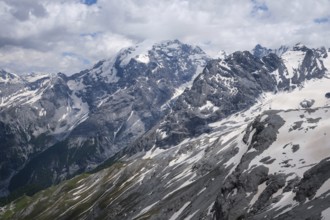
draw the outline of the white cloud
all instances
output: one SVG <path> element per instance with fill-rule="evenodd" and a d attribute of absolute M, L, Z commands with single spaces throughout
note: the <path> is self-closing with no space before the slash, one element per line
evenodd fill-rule
<path fill-rule="evenodd" d="M 213 54 L 220 50 L 234 51 L 250 49 L 258 43 L 273 48 L 278 47 L 283 44 L 290 45 L 299 42 L 315 47 L 323 45 L 330 47 L 327 37 L 329 33 L 330 4 L 328 0 L 315 1 L 311 0 L 250 0 L 207 0 L 203 1 L 173 0 L 162 1 L 144 0 L 98 0 L 97 4 L 87 5 L 83 4 L 78 0 L 57 1 L 51 0 L 31 0 L 27 2 L 18 0 L 3 0 L 0 4 L 0 25 L 3 29 L 0 33 L 0 68 L 8 68 L 15 72 L 45 71 L 50 72 L 61 72 L 73 73 L 88 67 L 99 60 L 112 56 L 120 49 L 147 39 L 155 40 L 178 39 L 188 43 L 200 45 L 206 50 Z"/>

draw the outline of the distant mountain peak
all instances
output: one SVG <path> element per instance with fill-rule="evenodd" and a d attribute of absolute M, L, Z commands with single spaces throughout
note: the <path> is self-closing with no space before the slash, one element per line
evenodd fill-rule
<path fill-rule="evenodd" d="M 216 54 L 215 58 L 218 59 L 218 58 L 223 59 L 227 58 L 228 56 L 227 52 L 223 50 L 221 50 Z"/>
<path fill-rule="evenodd" d="M 296 51 L 304 51 L 308 49 L 306 46 L 306 45 L 303 44 L 299 42 L 300 43 L 298 43 L 293 46 L 293 50 Z"/>
<path fill-rule="evenodd" d="M 273 53 L 280 57 L 282 56 L 282 54 L 289 50 L 289 47 L 285 45 L 281 45 L 279 48 L 275 49 L 270 49 L 259 44 L 258 44 L 252 49 L 251 53 L 255 56 L 261 58 L 268 55 L 268 54 Z"/>
<path fill-rule="evenodd" d="M 6 71 L 3 69 L 1 69 L 0 72 L 0 84 L 1 82 L 4 83 L 14 83 L 18 81 L 20 81 L 21 78 L 17 75 L 13 73 L 10 73 Z"/>
<path fill-rule="evenodd" d="M 120 65 L 122 66 L 126 65 L 133 59 L 140 63 L 144 63 L 146 64 L 150 62 L 150 57 L 149 59 L 150 51 L 154 51 L 154 53 L 158 53 L 160 50 L 162 53 L 166 53 L 168 54 L 175 51 L 184 50 L 188 48 L 196 50 L 197 53 L 204 53 L 199 47 L 195 47 L 185 44 L 180 41 L 176 39 L 172 40 L 166 40 L 158 42 L 157 43 L 149 41 L 145 41 L 130 47 L 122 49 L 118 54 L 120 57 Z"/>
<path fill-rule="evenodd" d="M 274 50 L 274 53 L 280 57 L 283 55 L 281 54 L 283 54 L 290 49 L 289 48 L 289 47 L 285 45 L 281 45 L 279 48 Z"/>
<path fill-rule="evenodd" d="M 255 56 L 260 58 L 265 56 L 272 52 L 272 50 L 262 46 L 259 44 L 258 44 L 253 48 L 255 49 L 252 49 L 251 53 Z"/>

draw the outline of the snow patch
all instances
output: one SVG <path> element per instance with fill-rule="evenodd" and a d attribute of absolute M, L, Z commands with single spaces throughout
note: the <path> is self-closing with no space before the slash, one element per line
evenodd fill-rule
<path fill-rule="evenodd" d="M 173 214 L 169 220 L 176 220 L 180 215 L 186 208 L 191 202 L 190 201 L 186 203 L 179 209 L 181 210 L 179 210 Z"/>
<path fill-rule="evenodd" d="M 141 158 L 144 159 L 151 159 L 162 153 L 167 151 L 168 150 L 158 148 L 158 147 L 153 146 L 153 148 L 146 152 L 146 154 Z"/>
<path fill-rule="evenodd" d="M 185 218 L 184 220 L 191 220 L 194 216 L 196 214 L 199 212 L 199 209 L 197 210 Z"/>
<path fill-rule="evenodd" d="M 139 212 L 139 214 L 138 214 L 134 217 L 132 218 L 135 219 L 149 211 L 152 207 L 156 205 L 159 201 L 156 202 L 146 207 Z"/>
<path fill-rule="evenodd" d="M 31 83 L 32 82 L 34 82 L 41 79 L 48 77 L 50 77 L 50 74 L 42 73 L 29 73 L 31 74 L 24 75 L 21 77 L 25 80 Z"/>
<path fill-rule="evenodd" d="M 300 51 L 288 51 L 284 53 L 281 58 L 282 58 L 287 69 L 287 75 L 283 75 L 288 79 L 289 79 L 293 78 L 295 71 L 298 75 L 299 73 L 300 72 L 296 71 L 300 66 L 302 63 L 305 56 L 306 52 Z M 299 78 L 299 75 L 298 76 Z"/>
<path fill-rule="evenodd" d="M 252 199 L 251 200 L 249 204 L 251 206 L 253 206 L 258 199 L 262 192 L 266 189 L 267 185 L 266 184 L 266 180 L 265 182 L 259 185 L 256 193 Z"/>
<path fill-rule="evenodd" d="M 151 50 L 151 46 L 146 42 L 141 43 L 133 47 L 127 48 L 129 49 L 123 49 L 118 53 L 124 55 L 122 56 L 120 65 L 123 66 L 127 65 L 131 60 L 132 59 L 134 59 L 138 61 L 139 62 L 146 63 L 150 62 L 149 61 L 148 51 Z"/>
<path fill-rule="evenodd" d="M 215 111 L 219 109 L 219 107 L 215 106 L 213 103 L 208 100 L 207 100 L 205 105 L 204 105 L 198 108 L 202 111 L 205 110 L 210 110 Z"/>
<path fill-rule="evenodd" d="M 141 55 L 137 55 L 135 58 L 135 60 L 139 61 L 137 62 L 145 63 L 146 64 L 150 62 L 149 56 L 145 54 L 139 54 Z"/>
<path fill-rule="evenodd" d="M 322 218 L 322 219 L 323 220 L 323 219 L 326 220 L 330 219 L 330 208 L 326 208 L 328 209 L 323 210 L 321 214 Z"/>
<path fill-rule="evenodd" d="M 329 191 L 330 189 L 330 179 L 329 179 L 322 184 L 322 185 L 317 191 L 314 197 L 315 198 L 316 198 Z"/>

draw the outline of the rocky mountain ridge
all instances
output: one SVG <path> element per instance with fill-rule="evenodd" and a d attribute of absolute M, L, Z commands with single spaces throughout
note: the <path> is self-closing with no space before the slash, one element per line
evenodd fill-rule
<path fill-rule="evenodd" d="M 191 86 L 174 99 L 163 102 L 164 116 L 144 133 L 108 161 L 111 165 L 95 173 L 82 175 L 38 193 L 31 197 L 25 196 L 2 208 L 0 215 L 13 219 L 27 219 L 31 218 L 46 219 L 54 218 L 65 219 L 230 219 L 320 219 L 330 215 L 328 203 L 329 199 L 328 174 L 326 169 L 329 153 L 327 146 L 328 138 L 327 133 L 329 114 L 329 100 L 325 95 L 328 91 L 330 60 L 328 56 L 329 50 L 322 49 L 311 49 L 299 44 L 279 56 L 272 53 L 260 58 L 246 51 L 233 53 L 224 59 L 209 60 L 201 74 L 194 80 Z M 88 103 L 88 99 L 82 95 L 77 96 Z"/>
<path fill-rule="evenodd" d="M 257 57 L 261 58 L 268 55 L 268 54 L 273 53 L 280 57 L 286 52 L 289 50 L 291 50 L 293 49 L 288 46 L 283 45 L 276 49 L 271 49 L 261 46 L 263 45 L 257 44 L 251 51 L 252 54 Z"/>
<path fill-rule="evenodd" d="M 1 169 L 1 190 L 5 195 L 8 184 L 11 192 L 15 191 L 21 188 L 31 187 L 32 192 L 40 188 L 47 186 L 84 171 L 92 169 L 149 129 L 166 113 L 166 107 L 162 112 L 158 110 L 185 89 L 203 67 L 209 58 L 200 48 L 187 45 L 176 40 L 162 42 L 146 48 L 135 47 L 122 50 L 113 58 L 101 61 L 92 68 L 70 76 L 62 74 L 48 75 L 32 75 L 21 77 L 7 73 L 0 87 L 2 91 L 1 120 L 6 134 L 1 141 L 5 145 L 14 141 L 6 147 L 1 148 L 3 157 Z M 134 53 L 144 51 L 143 59 Z"/>
<path fill-rule="evenodd" d="M 131 148 L 133 152 L 146 146 L 149 150 L 154 144 L 161 148 L 166 148 L 180 143 L 184 138 L 197 136 L 210 131 L 208 124 L 214 122 L 218 121 L 230 115 L 248 108 L 257 102 L 259 96 L 266 92 L 272 92 L 289 91 L 299 87 L 307 80 L 321 78 L 326 74 L 327 69 L 323 63 L 323 58 L 325 64 L 328 65 L 328 56 L 323 54 L 321 56 L 317 50 L 312 50 L 302 45 L 302 47 L 294 47 L 293 50 L 286 53 L 280 58 L 274 54 L 270 54 L 260 59 L 246 51 L 233 53 L 223 60 L 213 60 L 208 63 L 202 74 L 198 76 L 190 90 L 186 90 L 177 100 L 173 106 L 171 112 L 160 123 L 158 127 L 146 134 L 152 137 L 142 138 L 142 143 L 136 142 Z M 145 144 L 145 139 L 155 141 Z M 292 57 L 298 56 L 299 60 L 294 60 Z"/>

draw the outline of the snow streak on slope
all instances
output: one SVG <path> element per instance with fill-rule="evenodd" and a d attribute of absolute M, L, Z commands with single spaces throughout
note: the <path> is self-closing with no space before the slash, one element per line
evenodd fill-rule
<path fill-rule="evenodd" d="M 22 78 L 23 79 L 30 83 L 33 82 L 34 82 L 41 79 L 51 77 L 55 77 L 51 75 L 53 74 L 41 73 L 31 73 L 26 75 L 21 76 Z"/>
<path fill-rule="evenodd" d="M 100 67 L 93 68 L 90 70 L 90 74 L 93 79 L 96 80 L 100 77 L 107 83 L 114 83 L 118 82 L 120 78 L 117 75 L 117 71 L 115 67 L 114 69 L 115 58 L 117 57 L 113 57 L 111 58 L 103 61 L 102 65 L 98 66 Z"/>
<path fill-rule="evenodd" d="M 0 107 L 4 107 L 8 108 L 14 106 L 29 104 L 32 104 L 41 99 L 41 97 L 46 90 L 50 88 L 50 80 L 46 80 L 41 84 L 40 88 L 33 90 L 29 88 L 25 88 L 18 91 L 10 95 L 5 97 L 1 97 Z"/>
<path fill-rule="evenodd" d="M 17 75 L 13 73 L 9 73 L 3 70 L 0 70 L 0 83 L 9 84 L 7 83 L 13 84 L 21 82 L 21 78 Z"/>
<path fill-rule="evenodd" d="M 55 117 L 59 118 L 59 122 L 62 124 L 58 124 L 56 128 L 52 133 L 55 134 L 59 134 L 66 131 L 70 131 L 88 118 L 89 111 L 89 107 L 87 103 L 82 101 L 81 98 L 77 97 L 74 93 L 70 97 L 71 99 L 66 107 L 62 107 L 57 110 Z"/>
<path fill-rule="evenodd" d="M 162 108 L 166 107 L 166 104 L 167 106 L 169 102 L 175 99 L 181 95 L 186 89 L 190 89 L 194 81 L 199 74 L 201 74 L 206 64 L 207 63 L 201 62 L 199 66 L 198 65 L 194 75 L 192 76 L 191 80 L 181 85 L 180 87 L 176 88 L 175 92 L 169 101 L 162 106 Z"/>

